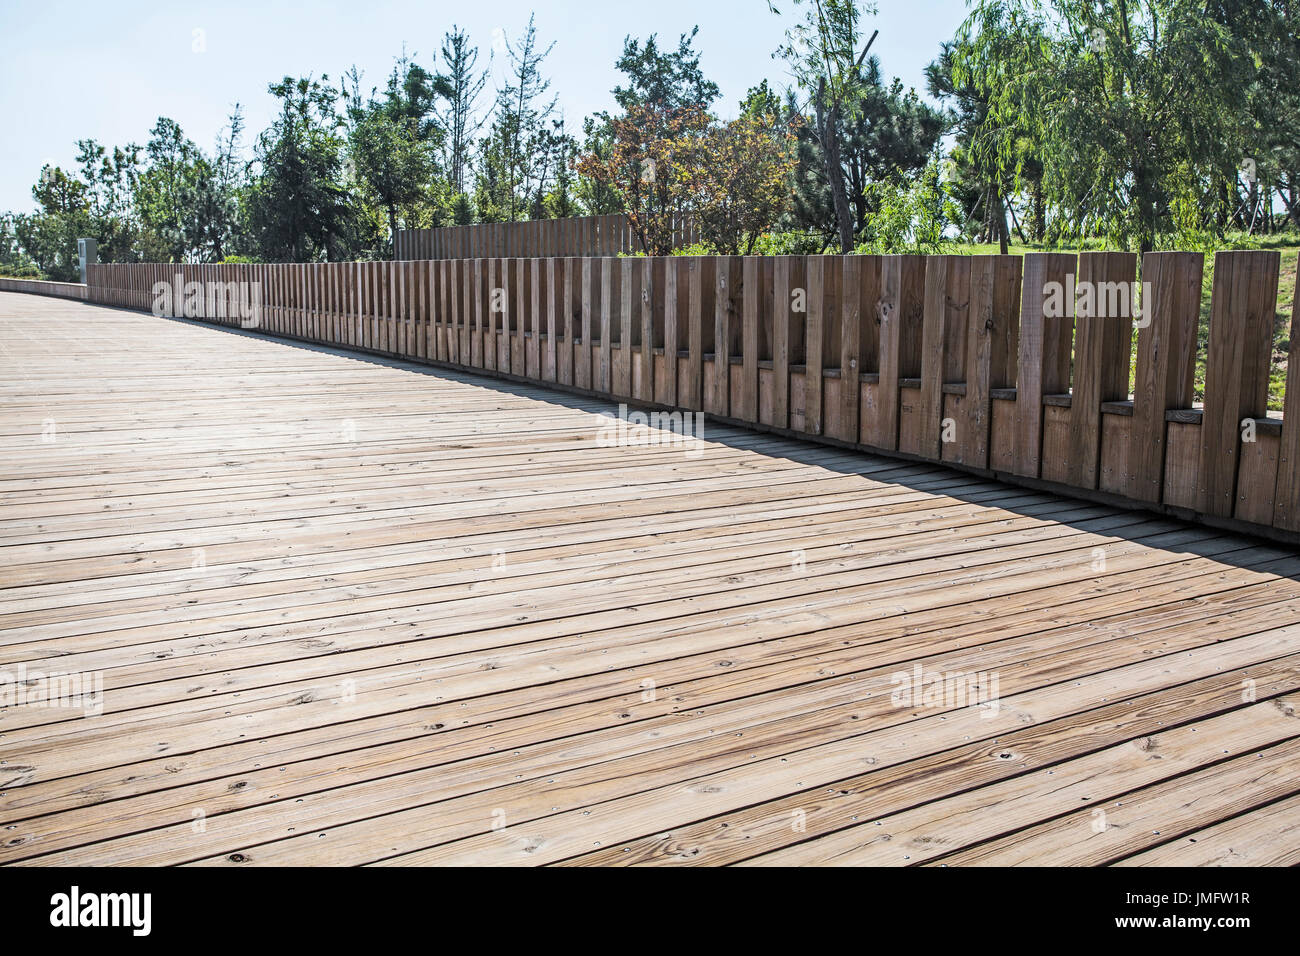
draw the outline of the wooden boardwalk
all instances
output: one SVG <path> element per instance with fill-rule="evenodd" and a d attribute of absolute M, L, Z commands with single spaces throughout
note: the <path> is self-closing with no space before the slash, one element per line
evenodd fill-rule
<path fill-rule="evenodd" d="M 1300 863 L 1300 556 L 1277 546 L 1156 517 L 999 485 L 930 465 L 905 463 L 710 424 L 698 445 L 609 444 L 598 439 L 609 403 L 80 303 L 0 292 L 0 693 L 0 862 L 27 864 L 1161 864 Z M 56 672 L 103 683 L 102 713 L 20 697 Z M 901 675 L 920 676 L 923 693 L 907 697 Z"/>

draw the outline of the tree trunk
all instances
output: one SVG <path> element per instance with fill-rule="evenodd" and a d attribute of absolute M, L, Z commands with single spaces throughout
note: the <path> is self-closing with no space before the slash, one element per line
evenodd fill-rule
<path fill-rule="evenodd" d="M 1034 241 L 1041 242 L 1045 236 L 1045 205 L 1041 179 L 1032 181 L 1031 190 L 1032 206 L 1030 234 Z"/>
<path fill-rule="evenodd" d="M 1002 255 L 1008 255 L 1008 232 L 1006 209 L 1001 192 L 998 189 L 995 193 L 996 226 L 999 236 L 999 248 Z"/>
<path fill-rule="evenodd" d="M 824 104 L 826 84 L 823 77 L 819 82 L 816 112 L 818 135 L 821 141 L 827 179 L 831 193 L 839 234 L 842 253 L 847 254 L 853 252 L 853 219 L 845 189 L 838 133 L 839 103 L 833 103 L 828 111 Z"/>

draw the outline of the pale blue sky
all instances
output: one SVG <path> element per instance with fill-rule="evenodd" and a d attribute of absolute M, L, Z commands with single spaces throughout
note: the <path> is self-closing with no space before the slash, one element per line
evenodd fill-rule
<path fill-rule="evenodd" d="M 612 67 L 626 34 L 643 37 L 655 32 L 675 45 L 677 35 L 698 23 L 703 70 L 722 87 L 724 112 L 732 110 L 745 91 L 765 77 L 784 86 L 784 66 L 770 57 L 795 11 L 789 0 L 778 0 L 779 17 L 769 12 L 766 0 L 652 0 L 642 3 L 571 0 L 482 0 L 470 3 L 364 0 L 191 2 L 0 0 L 0 110 L 7 134 L 0 139 L 0 211 L 32 208 L 30 189 L 45 161 L 72 167 L 76 139 L 90 137 L 110 145 L 145 141 L 158 115 L 170 116 L 200 145 L 209 150 L 236 100 L 245 106 L 247 142 L 270 122 L 274 109 L 266 84 L 285 75 L 338 74 L 355 63 L 371 84 L 380 84 L 404 46 L 427 66 L 448 26 L 459 22 L 487 55 L 496 29 L 516 37 L 534 10 L 540 39 L 556 46 L 546 66 L 560 104 L 575 128 L 589 112 L 613 107 L 610 91 L 622 76 Z M 884 71 L 923 92 L 923 68 L 966 15 L 966 0 L 883 0 L 871 26 L 881 30 L 876 46 Z M 195 53 L 195 30 L 202 30 L 207 49 Z"/>

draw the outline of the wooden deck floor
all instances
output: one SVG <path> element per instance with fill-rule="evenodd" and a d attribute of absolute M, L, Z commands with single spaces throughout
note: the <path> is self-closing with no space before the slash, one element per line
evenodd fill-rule
<path fill-rule="evenodd" d="M 77 303 L 0 293 L 0 676 L 69 673 L 104 682 L 103 714 L 24 701 L 0 709 L 0 862 L 31 864 L 641 864 L 1300 863 L 1300 556 L 1257 542 L 1158 518 L 998 485 L 946 470 L 853 454 L 709 424 L 702 447 L 604 447 L 596 440 L 605 403 Z M 978 707 L 949 693 L 899 701 L 899 673 L 978 678 L 997 700 Z"/>

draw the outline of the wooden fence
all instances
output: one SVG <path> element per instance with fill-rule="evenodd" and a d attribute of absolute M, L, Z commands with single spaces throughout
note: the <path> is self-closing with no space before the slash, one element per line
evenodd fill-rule
<path fill-rule="evenodd" d="M 438 261 L 206 266 L 98 265 L 89 274 L 92 302 L 148 309 L 154 282 L 258 283 L 260 310 L 254 318 L 213 317 L 296 339 L 477 370 L 635 402 L 703 412 L 734 421 L 1000 475 L 1008 480 L 1095 495 L 1300 541 L 1300 429 L 1267 416 L 1267 390 L 1280 255 L 1267 252 L 1223 252 L 1216 255 L 1204 406 L 1192 406 L 1203 257 L 1192 253 L 1149 253 L 1143 259 L 1142 280 L 1149 289 L 1138 320 L 1135 398 L 1128 398 L 1136 256 L 1114 253 L 1009 256 L 872 256 L 476 259 Z M 1285 422 L 1300 422 L 1300 331 L 1293 316 Z M 1076 294 L 1081 287 L 1099 290 L 1092 306 Z"/>
<path fill-rule="evenodd" d="M 394 259 L 399 261 L 488 258 L 573 257 L 607 257 L 631 254 L 642 250 L 626 215 L 616 214 L 571 218 L 502 223 L 489 223 L 426 229 L 397 230 L 394 242 Z M 696 241 L 696 231 L 692 221 L 682 219 L 674 223 L 672 248 L 680 248 Z"/>
<path fill-rule="evenodd" d="M 74 299 L 86 299 L 86 286 L 78 283 L 68 283 L 4 277 L 0 277 L 0 291 L 19 292 Z"/>

